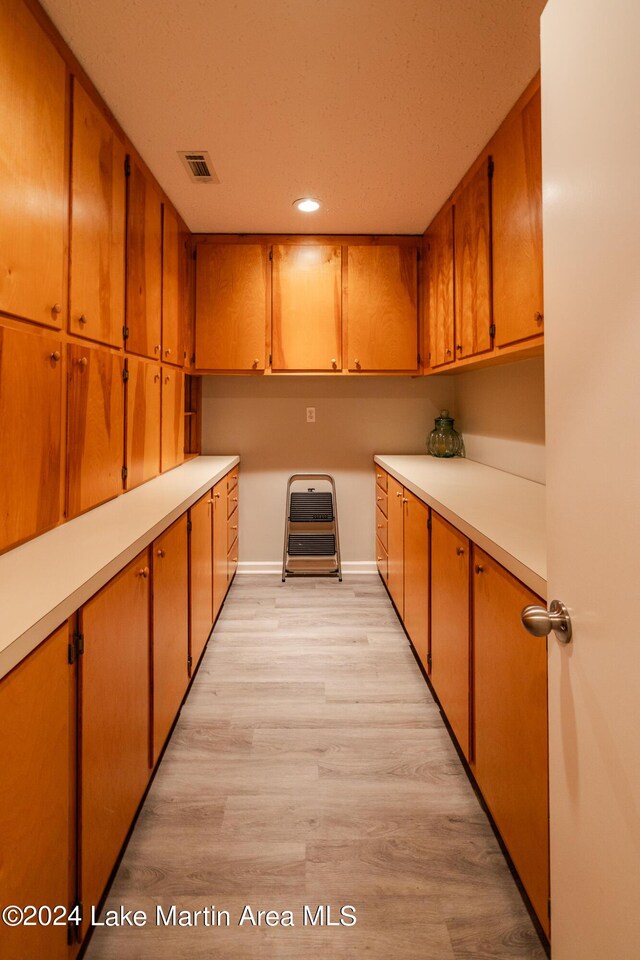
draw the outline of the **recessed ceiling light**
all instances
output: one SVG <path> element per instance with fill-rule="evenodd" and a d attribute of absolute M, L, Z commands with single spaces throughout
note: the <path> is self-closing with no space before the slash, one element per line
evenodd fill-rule
<path fill-rule="evenodd" d="M 295 200 L 293 205 L 297 207 L 297 209 L 303 212 L 316 212 L 320 207 L 320 203 L 316 199 L 310 198 L 302 198 Z"/>

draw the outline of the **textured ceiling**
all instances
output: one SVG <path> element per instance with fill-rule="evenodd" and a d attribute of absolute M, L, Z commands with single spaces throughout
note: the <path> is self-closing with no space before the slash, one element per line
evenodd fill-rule
<path fill-rule="evenodd" d="M 51 0 L 43 0 L 45 8 L 190 228 L 197 232 L 421 233 L 539 66 L 539 17 L 546 0 L 269 0 Z M 216 185 L 191 184 L 176 151 L 208 149 L 221 183 Z M 305 194 L 318 197 L 324 206 L 316 215 L 303 215 L 290 205 Z"/>

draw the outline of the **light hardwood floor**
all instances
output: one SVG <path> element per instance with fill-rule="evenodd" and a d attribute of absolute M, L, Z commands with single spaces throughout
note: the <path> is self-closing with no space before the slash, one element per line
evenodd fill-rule
<path fill-rule="evenodd" d="M 289 580 L 244 575 L 236 577 L 110 893 L 106 907 L 146 910 L 150 920 L 145 928 L 95 929 L 86 960 L 196 960 L 200 958 L 289 960 L 320 957 L 413 960 L 542 960 L 544 953 L 501 852 L 463 770 L 388 597 L 377 577 L 346 577 L 342 584 L 329 580 Z M 211 905 L 230 914 L 230 926 L 204 927 L 155 926 L 156 904 L 191 911 Z M 330 904 L 334 923 L 344 903 L 357 907 L 356 926 L 303 926 L 303 905 Z M 255 910 L 292 910 L 295 927 L 237 925 L 245 903 Z"/>

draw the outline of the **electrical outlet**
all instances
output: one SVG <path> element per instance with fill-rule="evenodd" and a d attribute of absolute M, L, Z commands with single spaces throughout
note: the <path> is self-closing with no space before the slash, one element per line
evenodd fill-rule
<path fill-rule="evenodd" d="M 316 411 L 315 407 L 306 407 L 306 419 L 307 423 L 316 423 Z"/>

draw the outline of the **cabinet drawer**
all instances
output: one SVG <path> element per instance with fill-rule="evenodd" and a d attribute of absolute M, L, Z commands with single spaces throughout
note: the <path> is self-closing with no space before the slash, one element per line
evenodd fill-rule
<path fill-rule="evenodd" d="M 378 538 L 376 538 L 376 560 L 378 569 L 386 584 L 388 580 L 388 560 L 387 551 Z"/>
<path fill-rule="evenodd" d="M 388 522 L 386 517 L 382 512 L 378 506 L 376 512 L 376 535 L 385 549 L 385 551 L 388 547 Z"/>
<path fill-rule="evenodd" d="M 228 553 L 227 562 L 227 579 L 229 584 L 231 583 L 236 571 L 238 563 L 238 545 L 237 539 Z"/>
<path fill-rule="evenodd" d="M 379 468 L 376 468 L 376 480 L 377 486 L 381 488 L 386 494 L 387 488 L 388 477 L 387 473 Z"/>
<path fill-rule="evenodd" d="M 237 485 L 227 494 L 227 517 L 230 518 L 238 506 L 238 493 L 239 489 Z"/>
<path fill-rule="evenodd" d="M 228 495 L 236 488 L 238 483 L 239 473 L 238 467 L 236 467 L 226 475 L 227 489 L 227 493 Z"/>
<path fill-rule="evenodd" d="M 382 490 L 377 484 L 376 486 L 376 502 L 377 508 L 381 511 L 385 518 L 388 516 L 388 500 L 387 493 Z"/>
<path fill-rule="evenodd" d="M 236 509 L 232 515 L 228 518 L 227 525 L 227 551 L 230 551 L 238 536 L 238 510 Z"/>

